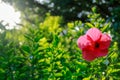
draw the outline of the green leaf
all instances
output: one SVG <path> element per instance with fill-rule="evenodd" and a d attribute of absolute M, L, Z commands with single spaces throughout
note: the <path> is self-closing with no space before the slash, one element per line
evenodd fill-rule
<path fill-rule="evenodd" d="M 58 37 L 58 35 L 54 35 L 53 38 L 54 38 L 53 41 L 53 46 L 56 47 L 57 47 L 58 44 L 60 40 Z"/>
<path fill-rule="evenodd" d="M 105 30 L 107 29 L 110 27 L 110 23 L 106 23 L 105 26 L 104 25 L 101 31 L 103 32 L 107 31 Z"/>
<path fill-rule="evenodd" d="M 23 47 L 22 45 L 22 50 L 28 53 L 30 53 L 30 47 L 26 45 L 24 45 Z"/>
<path fill-rule="evenodd" d="M 93 25 L 92 24 L 87 22 L 88 23 L 85 23 L 88 27 L 93 28 L 95 26 Z"/>
<path fill-rule="evenodd" d="M 97 8 L 96 7 L 92 7 L 92 10 L 95 14 L 97 10 Z"/>
<path fill-rule="evenodd" d="M 63 76 L 63 74 L 61 73 L 55 73 L 54 75 L 57 77 Z"/>

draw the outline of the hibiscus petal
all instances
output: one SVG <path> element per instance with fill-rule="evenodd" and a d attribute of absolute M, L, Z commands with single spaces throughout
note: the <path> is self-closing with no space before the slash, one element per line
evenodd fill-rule
<path fill-rule="evenodd" d="M 103 49 L 105 50 L 98 50 L 94 52 L 96 56 L 96 57 L 100 57 L 105 56 L 108 54 L 108 49 Z"/>
<path fill-rule="evenodd" d="M 111 41 L 111 37 L 106 34 L 102 34 L 100 41 L 100 49 L 107 49 L 110 45 Z"/>
<path fill-rule="evenodd" d="M 86 34 L 88 37 L 92 39 L 92 41 L 96 41 L 99 40 L 102 34 L 100 30 L 96 28 L 92 28 L 88 30 Z"/>
<path fill-rule="evenodd" d="M 92 51 L 87 50 L 83 50 L 82 55 L 82 56 L 85 60 L 90 61 L 94 60 L 96 57 Z"/>
<path fill-rule="evenodd" d="M 86 35 L 82 36 L 81 35 L 77 41 L 78 46 L 81 50 L 91 45 L 91 42 L 88 40 Z"/>

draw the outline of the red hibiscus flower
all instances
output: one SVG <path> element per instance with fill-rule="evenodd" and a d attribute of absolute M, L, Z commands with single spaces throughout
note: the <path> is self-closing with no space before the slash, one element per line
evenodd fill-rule
<path fill-rule="evenodd" d="M 85 60 L 90 61 L 91 61 L 99 57 L 106 56 L 107 55 L 109 46 L 110 46 L 111 38 L 109 35 L 102 33 L 99 29 L 95 28 L 90 28 L 92 29 L 89 29 L 85 35 L 79 37 L 78 41 L 77 42 L 78 46 L 82 51 L 82 55 Z"/>

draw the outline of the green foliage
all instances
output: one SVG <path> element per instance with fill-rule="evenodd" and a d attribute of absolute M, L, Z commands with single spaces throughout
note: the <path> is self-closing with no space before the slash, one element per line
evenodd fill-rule
<path fill-rule="evenodd" d="M 29 17 L 29 19 L 25 20 L 22 21 L 24 27 L 18 30 L 15 29 L 11 30 L 4 30 L 4 27 L 5 26 L 0 25 L 0 30 L 2 30 L 2 28 L 4 32 L 0 31 L 0 65 L 1 63 L 0 70 L 0 80 L 119 80 L 120 68 L 120 49 L 119 51 L 120 45 L 120 36 L 118 32 L 115 32 L 113 27 L 112 22 L 108 21 L 104 18 L 103 18 L 101 14 L 97 13 L 97 8 L 93 7 L 91 11 L 87 17 L 86 22 L 85 22 L 78 20 L 73 21 L 69 21 L 65 24 L 64 19 L 66 17 L 60 16 L 53 16 L 48 13 L 43 21 L 39 20 L 39 18 L 36 14 Z M 105 32 L 109 34 L 110 34 L 112 38 L 112 42 L 107 56 L 99 58 L 91 62 L 88 62 L 83 59 L 81 50 L 79 49 L 76 42 L 77 42 L 78 37 L 84 35 L 87 30 L 93 27 L 99 28 L 102 32 Z M 65 4 L 69 4 L 72 0 L 66 0 L 64 4 L 60 3 L 62 4 L 57 5 L 58 6 L 62 5 L 62 8 L 66 6 Z M 53 1 L 57 4 L 59 1 L 54 0 L 50 0 Z M 100 3 L 100 2 L 95 0 L 95 3 Z M 78 2 L 78 0 L 74 0 L 74 2 Z M 17 2 L 19 1 L 12 0 L 12 1 Z M 29 15 L 33 14 L 32 11 Z M 29 13 L 29 9 L 24 12 L 28 11 Z M 113 14 L 117 14 L 119 13 L 115 13 Z M 113 0 L 109 1 L 112 2 Z M 82 6 L 84 6 L 83 3 Z"/>

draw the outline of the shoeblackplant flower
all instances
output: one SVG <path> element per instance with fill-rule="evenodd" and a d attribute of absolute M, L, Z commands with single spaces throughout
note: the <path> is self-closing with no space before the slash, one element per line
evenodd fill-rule
<path fill-rule="evenodd" d="M 99 29 L 95 28 L 92 28 L 88 30 L 85 35 L 79 37 L 79 39 L 77 41 L 78 46 L 82 51 L 82 55 L 85 60 L 90 61 L 91 61 L 99 57 L 106 56 L 108 53 L 108 49 L 110 45 L 111 41 L 111 37 L 107 34 L 102 33 Z"/>

